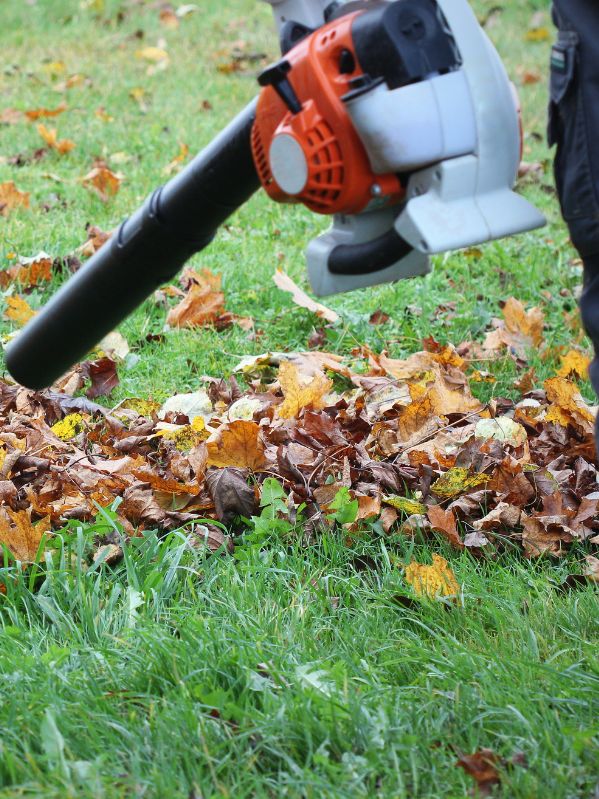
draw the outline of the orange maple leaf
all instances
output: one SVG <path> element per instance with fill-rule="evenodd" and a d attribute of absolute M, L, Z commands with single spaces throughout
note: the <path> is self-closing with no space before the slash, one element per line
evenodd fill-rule
<path fill-rule="evenodd" d="M 321 409 L 325 406 L 325 395 L 331 390 L 333 383 L 322 372 L 318 371 L 308 376 L 302 374 L 296 365 L 290 361 L 284 361 L 280 364 L 278 377 L 284 396 L 284 402 L 276 409 L 280 418 L 295 418 L 303 408 L 310 406 L 316 410 Z"/>
<path fill-rule="evenodd" d="M 259 471 L 265 467 L 267 463 L 264 452 L 264 446 L 259 436 L 260 430 L 259 425 L 254 422 L 242 420 L 238 420 L 220 427 L 212 438 L 207 442 L 208 454 L 207 466 L 226 467 L 231 466 Z"/>

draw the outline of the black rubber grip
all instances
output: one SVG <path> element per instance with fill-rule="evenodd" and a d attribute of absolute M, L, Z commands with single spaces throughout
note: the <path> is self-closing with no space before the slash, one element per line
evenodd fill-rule
<path fill-rule="evenodd" d="M 111 238 L 58 292 L 9 345 L 6 354 L 7 368 L 16 381 L 30 388 L 38 389 L 48 386 L 88 353 L 93 346 L 124 319 L 161 284 L 173 277 L 189 257 L 209 244 L 221 224 L 258 189 L 259 182 L 252 159 L 250 140 L 256 105 L 255 99 L 178 175 L 151 195 L 140 209 L 121 225 Z"/>
<path fill-rule="evenodd" d="M 328 263 L 328 268 L 331 273 L 342 275 L 355 275 L 371 273 L 387 268 L 409 254 L 413 250 L 412 246 L 397 233 L 393 227 L 383 234 L 366 242 L 349 245 L 339 245 L 333 249 L 329 256 Z"/>

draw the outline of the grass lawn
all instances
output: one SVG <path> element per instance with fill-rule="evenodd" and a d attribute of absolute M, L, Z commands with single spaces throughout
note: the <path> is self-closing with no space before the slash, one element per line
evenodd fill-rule
<path fill-rule="evenodd" d="M 11 582 L 0 602 L 0 797 L 375 797 L 464 797 L 474 781 L 455 765 L 458 756 L 488 746 L 504 759 L 497 796 L 573 798 L 598 796 L 597 594 L 592 586 L 558 590 L 568 574 L 578 571 L 584 548 L 576 545 L 565 559 L 528 561 L 515 549 L 491 561 L 456 552 L 439 542 L 380 535 L 376 529 L 350 543 L 330 532 L 306 548 L 299 530 L 287 540 L 248 534 L 231 556 L 210 557 L 187 544 L 183 530 L 158 540 L 152 532 L 130 540 L 119 566 L 88 566 L 92 537 L 116 524 L 108 513 L 93 526 L 70 525 L 45 562 Z M 141 0 L 2 0 L 1 25 L 0 108 L 33 109 L 68 103 L 64 114 L 40 121 L 77 145 L 69 154 L 33 155 L 43 143 L 33 122 L 0 125 L 0 183 L 11 180 L 31 195 L 31 208 L 0 219 L 0 268 L 43 250 L 55 257 L 69 254 L 85 240 L 87 223 L 109 231 L 165 178 L 164 170 L 185 142 L 192 153 L 208 142 L 256 92 L 255 75 L 262 61 L 278 56 L 269 6 L 251 0 L 205 0 L 174 29 L 159 19 L 160 4 Z M 438 258 L 429 277 L 333 297 L 326 303 L 340 314 L 343 323 L 327 329 L 324 349 L 343 354 L 362 344 L 399 358 L 422 348 L 421 339 L 431 335 L 441 343 L 480 339 L 503 299 L 513 296 L 545 313 L 545 348 L 529 354 L 539 384 L 554 373 L 561 352 L 582 340 L 574 317 L 581 270 L 559 217 L 544 137 L 547 64 L 552 33 L 546 0 L 503 4 L 480 0 L 473 4 L 510 68 L 524 107 L 525 161 L 541 163 L 541 171 L 523 179 L 522 191 L 549 216 L 546 229 L 483 247 L 481 253 L 454 253 Z M 275 205 L 260 192 L 234 216 L 213 244 L 191 263 L 221 273 L 228 310 L 255 318 L 259 334 L 252 340 L 239 328 L 164 331 L 165 309 L 150 299 L 120 328 L 135 355 L 120 372 L 121 383 L 104 405 L 132 396 L 160 400 L 199 388 L 201 375 L 228 375 L 242 356 L 273 350 L 305 350 L 316 319 L 275 287 L 270 277 L 278 264 L 305 287 L 303 247 L 329 223 L 302 208 Z M 426 563 L 434 551 L 447 557 L 463 589 L 462 603 L 402 602 L 401 564 L 413 557 Z M 105 204 L 80 183 L 97 158 L 103 158 L 125 178 L 117 195 Z M 479 397 L 516 396 L 517 365 L 508 356 L 485 365 L 497 382 L 477 384 Z M 168 68 L 146 74 L 154 64 L 135 52 L 157 45 L 169 52 Z M 34 308 L 41 306 L 55 285 L 26 297 Z M 368 323 L 377 308 L 391 315 L 385 326 Z M 74 75 L 82 75 L 69 90 L 60 86 Z M 242 70 L 228 69 L 238 52 Z M 527 37 L 532 21 L 541 34 Z"/>

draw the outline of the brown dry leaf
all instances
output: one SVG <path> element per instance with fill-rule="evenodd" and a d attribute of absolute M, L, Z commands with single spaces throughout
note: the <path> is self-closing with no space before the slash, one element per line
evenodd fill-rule
<path fill-rule="evenodd" d="M 67 110 L 67 104 L 63 102 L 53 109 L 43 108 L 39 108 L 26 111 L 24 113 L 28 120 L 35 121 L 40 118 L 52 118 L 61 114 Z"/>
<path fill-rule="evenodd" d="M 587 355 L 577 350 L 571 350 L 565 355 L 561 356 L 561 365 L 556 374 L 559 377 L 567 378 L 571 377 L 583 379 L 587 379 L 588 370 L 591 360 Z"/>
<path fill-rule="evenodd" d="M 432 554 L 433 565 L 421 564 L 415 561 L 411 562 L 406 568 L 404 574 L 405 579 L 418 596 L 425 596 L 432 599 L 443 597 L 457 597 L 460 588 L 454 574 L 445 558 L 437 554 Z"/>
<path fill-rule="evenodd" d="M 520 301 L 512 297 L 506 301 L 502 311 L 504 320 L 494 320 L 496 328 L 488 333 L 482 347 L 482 358 L 497 353 L 506 348 L 518 357 L 524 360 L 528 350 L 539 347 L 542 342 L 542 336 L 544 321 L 544 315 L 540 308 L 534 307 L 527 311 Z"/>
<path fill-rule="evenodd" d="M 358 512 L 356 517 L 356 521 L 377 517 L 381 514 L 381 496 L 372 496 L 360 494 L 355 494 L 355 498 L 358 502 Z"/>
<path fill-rule="evenodd" d="M 490 749 L 483 748 L 470 755 L 461 755 L 455 765 L 461 767 L 471 776 L 475 779 L 478 791 L 481 796 L 490 796 L 494 786 L 500 784 L 500 776 L 496 767 L 500 762 L 499 756 Z"/>
<path fill-rule="evenodd" d="M 161 24 L 166 28 L 172 30 L 176 30 L 179 26 L 180 22 L 179 18 L 173 9 L 169 7 L 161 9 L 159 16 Z"/>
<path fill-rule="evenodd" d="M 464 549 L 464 545 L 459 535 L 455 516 L 452 509 L 445 509 L 438 505 L 432 505 L 427 507 L 427 515 L 431 523 L 432 529 L 440 534 L 454 546 L 460 549 Z"/>
<path fill-rule="evenodd" d="M 23 117 L 23 112 L 13 108 L 7 108 L 0 112 L 0 124 L 5 124 L 9 125 L 16 124 L 22 121 Z"/>
<path fill-rule="evenodd" d="M 112 231 L 108 232 L 103 231 L 98 227 L 90 224 L 87 228 L 88 240 L 76 250 L 85 256 L 90 257 L 101 248 L 112 235 Z"/>
<path fill-rule="evenodd" d="M 71 75 L 63 81 L 54 85 L 54 90 L 58 92 L 64 92 L 71 89 L 85 84 L 89 86 L 91 85 L 91 80 L 84 75 L 77 73 Z"/>
<path fill-rule="evenodd" d="M 512 529 L 519 525 L 522 511 L 520 507 L 504 502 L 500 502 L 497 506 L 481 519 L 472 522 L 472 526 L 475 530 L 482 531 L 486 531 L 498 529 L 504 527 Z"/>
<path fill-rule="evenodd" d="M 55 128 L 49 129 L 43 124 L 39 123 L 36 128 L 39 134 L 47 145 L 62 155 L 67 153 L 74 149 L 75 145 L 73 141 L 68 139 L 58 140 L 57 137 L 57 131 Z"/>
<path fill-rule="evenodd" d="M 493 473 L 485 488 L 495 492 L 500 500 L 523 508 L 531 501 L 535 494 L 535 490 L 527 479 L 520 462 L 510 456 L 506 456 Z"/>
<path fill-rule="evenodd" d="M 548 399 L 552 404 L 547 411 L 545 418 L 547 422 L 554 422 L 566 428 L 570 423 L 579 428 L 586 434 L 592 435 L 594 428 L 595 416 L 585 401 L 576 385 L 562 377 L 549 378 L 544 383 L 544 388 Z"/>
<path fill-rule="evenodd" d="M 4 288 L 13 282 L 19 283 L 25 288 L 30 288 L 51 279 L 52 275 L 52 271 L 53 259 L 45 253 L 41 252 L 39 254 L 30 258 L 25 258 L 18 264 L 0 272 L 0 287 Z"/>
<path fill-rule="evenodd" d="M 588 580 L 595 583 L 599 583 L 599 558 L 595 557 L 591 555 L 585 555 L 585 565 L 583 569 L 583 573 L 585 577 L 586 576 Z"/>
<path fill-rule="evenodd" d="M 91 385 L 86 392 L 86 396 L 90 399 L 94 399 L 99 396 L 108 395 L 119 383 L 119 378 L 117 372 L 116 363 L 111 357 L 103 357 L 97 360 L 84 362 L 81 366 L 81 372 L 83 376 L 91 381 Z"/>
<path fill-rule="evenodd" d="M 7 308 L 4 313 L 4 318 L 12 321 L 21 326 L 27 323 L 36 313 L 27 302 L 24 298 L 18 295 L 7 296 L 6 300 Z"/>
<path fill-rule="evenodd" d="M 237 420 L 231 423 L 221 426 L 207 442 L 208 454 L 207 466 L 247 468 L 256 471 L 263 469 L 267 463 L 264 452 L 264 446 L 260 438 L 260 426 L 254 422 L 242 420 Z"/>
<path fill-rule="evenodd" d="M 507 329 L 512 333 L 523 337 L 529 340 L 533 346 L 538 347 L 542 341 L 542 337 L 544 321 L 544 315 L 540 308 L 534 307 L 527 311 L 522 303 L 513 297 L 510 297 L 506 302 L 502 311 Z"/>
<path fill-rule="evenodd" d="M 514 381 L 514 385 L 523 395 L 532 391 L 536 383 L 536 373 L 534 367 L 533 367 L 521 375 L 521 377 Z"/>
<path fill-rule="evenodd" d="M 389 534 L 393 526 L 397 521 L 399 516 L 398 512 L 392 507 L 384 507 L 381 512 L 380 517 L 380 521 L 382 525 L 383 529 L 386 534 Z"/>
<path fill-rule="evenodd" d="M 217 518 L 225 524 L 230 524 L 236 516 L 243 516 L 249 518 L 256 512 L 257 504 L 255 491 L 247 482 L 247 473 L 236 467 L 210 470 L 206 476 L 206 484 L 215 506 Z"/>
<path fill-rule="evenodd" d="M 384 324 L 389 321 L 389 314 L 386 313 L 379 309 L 373 312 L 369 318 L 369 323 L 373 325 L 380 325 Z"/>
<path fill-rule="evenodd" d="M 286 274 L 278 268 L 273 276 L 274 283 L 282 290 L 291 293 L 293 301 L 299 306 L 308 309 L 320 317 L 332 323 L 338 322 L 340 318 L 337 313 L 311 298 Z"/>
<path fill-rule="evenodd" d="M 111 196 L 115 196 L 118 191 L 123 178 L 121 174 L 114 172 L 104 165 L 100 165 L 95 167 L 82 178 L 83 185 L 92 190 L 97 194 L 102 201 L 107 202 Z"/>
<path fill-rule="evenodd" d="M 284 397 L 284 402 L 276 409 L 279 417 L 289 419 L 298 416 L 302 409 L 309 406 L 316 410 L 322 409 L 325 404 L 324 398 L 331 389 L 333 384 L 322 372 L 315 372 L 308 376 L 302 373 L 295 363 L 289 361 L 283 361 L 279 368 L 279 381 Z"/>
<path fill-rule="evenodd" d="M 192 283 L 188 292 L 178 304 L 170 310 L 167 316 L 167 324 L 173 327 L 199 327 L 214 324 L 220 315 L 225 312 L 224 294 L 220 291 L 215 291 L 209 283 Z"/>
<path fill-rule="evenodd" d="M 520 78 L 523 85 L 530 85 L 538 83 L 542 78 L 541 73 L 536 69 L 523 69 L 520 75 Z"/>
<path fill-rule="evenodd" d="M 170 175 L 178 171 L 189 154 L 189 149 L 188 145 L 182 142 L 180 145 L 179 153 L 175 156 L 163 170 L 163 174 Z"/>
<path fill-rule="evenodd" d="M 0 183 L 0 216 L 8 216 L 9 212 L 20 207 L 29 208 L 30 202 L 30 194 L 27 192 L 22 192 L 18 189 L 13 181 Z"/>
<path fill-rule="evenodd" d="M 568 532 L 561 518 L 554 520 L 550 517 L 533 516 L 529 517 L 523 513 L 521 522 L 523 526 L 522 539 L 525 555 L 532 558 L 548 553 L 558 556 L 565 554 L 566 545 L 574 541 L 573 531 Z"/>
<path fill-rule="evenodd" d="M 17 560 L 23 562 L 33 562 L 36 556 L 44 534 L 50 530 L 50 520 L 47 516 L 33 526 L 30 511 L 25 510 L 15 511 L 8 509 L 7 511 L 15 526 L 12 526 L 4 516 L 0 514 L 0 543 L 5 544 Z"/>

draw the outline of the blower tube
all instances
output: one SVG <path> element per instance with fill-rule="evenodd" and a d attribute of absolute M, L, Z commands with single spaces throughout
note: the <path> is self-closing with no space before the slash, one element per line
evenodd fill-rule
<path fill-rule="evenodd" d="M 104 245 L 57 293 L 8 346 L 6 356 L 7 369 L 17 382 L 34 390 L 48 386 L 88 353 L 92 347 L 125 318 L 160 285 L 172 278 L 189 258 L 211 242 L 221 224 L 258 189 L 260 185 L 252 159 L 250 139 L 257 101 L 253 100 L 186 168 L 164 186 L 156 190 L 136 212 L 124 222 Z"/>

